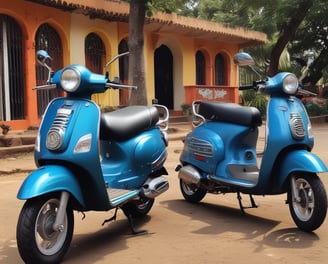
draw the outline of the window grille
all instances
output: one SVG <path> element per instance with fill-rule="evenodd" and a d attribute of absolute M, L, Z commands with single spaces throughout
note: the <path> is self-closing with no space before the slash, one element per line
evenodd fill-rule
<path fill-rule="evenodd" d="M 205 63 L 205 58 L 202 52 L 201 51 L 197 51 L 195 58 L 196 60 L 196 85 L 205 85 L 205 72 L 206 68 Z"/>
<path fill-rule="evenodd" d="M 221 54 L 217 54 L 215 58 L 215 85 L 226 85 L 225 74 L 225 63 L 224 58 Z"/>
<path fill-rule="evenodd" d="M 103 74 L 104 68 L 104 62 L 106 53 L 105 52 L 105 48 L 103 42 L 100 37 L 96 34 L 94 33 L 89 33 L 85 39 L 85 55 L 86 67 L 93 72 L 101 74 Z"/>
<path fill-rule="evenodd" d="M 35 41 L 35 50 L 46 50 L 53 60 L 46 61 L 55 71 L 63 67 L 63 53 L 61 40 L 56 30 L 48 24 L 46 23 L 40 26 L 36 34 Z M 52 89 L 50 90 L 41 90 L 37 91 L 38 113 L 39 116 L 42 116 L 49 102 L 54 98 L 60 96 L 60 92 L 56 89 Z M 37 85 L 42 85 L 46 84 L 47 79 L 48 75 L 46 68 L 36 63 L 36 79 Z"/>
<path fill-rule="evenodd" d="M 25 76 L 23 72 L 24 65 L 23 64 L 24 58 L 22 44 L 22 32 L 17 22 L 9 16 L 0 14 L 0 100 L 1 104 L 0 109 L 0 120 L 6 121 L 9 120 L 17 120 L 25 118 Z"/>

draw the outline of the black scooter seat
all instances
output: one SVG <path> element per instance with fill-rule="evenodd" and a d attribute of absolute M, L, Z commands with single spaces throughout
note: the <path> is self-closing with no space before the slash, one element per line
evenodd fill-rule
<path fill-rule="evenodd" d="M 253 107 L 242 106 L 237 104 L 232 103 L 212 102 L 208 102 L 198 101 L 199 105 L 198 114 L 202 115 L 205 119 L 213 121 L 218 121 L 231 123 L 254 127 L 257 126 L 261 126 L 262 122 L 261 114 L 257 108 Z"/>
<path fill-rule="evenodd" d="M 104 113 L 101 115 L 100 128 L 100 140 L 111 140 L 124 141 L 154 126 L 158 122 L 159 118 L 159 114 L 156 107 L 152 106 L 130 106 L 111 112 Z"/>

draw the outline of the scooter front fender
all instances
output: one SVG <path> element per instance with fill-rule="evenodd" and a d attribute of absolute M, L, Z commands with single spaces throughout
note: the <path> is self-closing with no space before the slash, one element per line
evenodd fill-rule
<path fill-rule="evenodd" d="M 312 173 L 316 173 L 327 172 L 328 170 L 326 166 L 322 160 L 319 157 L 312 153 L 308 151 L 304 150 L 295 150 L 290 152 L 285 156 L 284 157 L 280 167 L 280 174 L 283 179 L 283 183 L 290 173 L 298 171 L 304 171 Z"/>
<path fill-rule="evenodd" d="M 19 190 L 17 196 L 18 199 L 24 200 L 32 198 L 52 192 L 61 191 L 66 191 L 73 195 L 80 204 L 84 207 L 84 202 L 82 193 L 79 184 L 74 175 L 70 170 L 65 167 L 57 165 L 47 165 L 39 168 L 31 173 L 25 180 Z"/>

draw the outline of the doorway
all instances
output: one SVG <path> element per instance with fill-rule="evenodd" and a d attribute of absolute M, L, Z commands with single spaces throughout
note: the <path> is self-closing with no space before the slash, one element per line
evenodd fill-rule
<path fill-rule="evenodd" d="M 174 108 L 173 91 L 173 57 L 171 52 L 169 48 L 165 45 L 161 45 L 160 47 L 155 50 L 154 58 L 155 84 L 155 98 L 157 99 L 159 104 L 165 105 L 168 109 L 172 110 Z"/>

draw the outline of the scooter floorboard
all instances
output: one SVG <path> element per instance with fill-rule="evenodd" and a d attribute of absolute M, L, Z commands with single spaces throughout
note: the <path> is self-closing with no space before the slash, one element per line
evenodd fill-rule
<path fill-rule="evenodd" d="M 110 203 L 112 207 L 115 207 L 121 203 L 138 195 L 139 194 L 139 190 L 128 190 L 124 189 L 108 188 L 107 191 L 109 197 Z"/>

